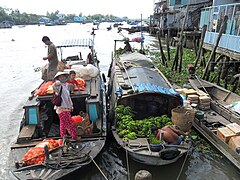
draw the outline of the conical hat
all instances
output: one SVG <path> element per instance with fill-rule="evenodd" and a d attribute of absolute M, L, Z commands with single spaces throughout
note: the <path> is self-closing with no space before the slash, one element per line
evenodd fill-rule
<path fill-rule="evenodd" d="M 57 73 L 54 78 L 54 81 L 58 76 L 63 75 L 68 75 L 69 77 L 69 72 L 63 72 L 65 71 L 61 72 L 57 72 Z"/>

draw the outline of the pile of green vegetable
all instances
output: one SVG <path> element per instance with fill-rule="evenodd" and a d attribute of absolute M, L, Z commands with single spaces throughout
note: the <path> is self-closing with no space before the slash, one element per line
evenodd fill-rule
<path fill-rule="evenodd" d="M 161 128 L 166 125 L 173 125 L 170 119 L 170 118 L 165 115 L 155 117 L 151 117 L 140 120 L 135 120 L 134 117 L 134 113 L 130 107 L 122 105 L 118 105 L 115 109 L 115 115 L 117 119 L 117 125 L 116 130 L 119 136 L 120 137 L 126 139 L 124 140 L 129 140 L 129 139 L 133 140 L 137 138 L 138 137 L 150 137 L 152 134 L 151 128 L 154 127 Z"/>

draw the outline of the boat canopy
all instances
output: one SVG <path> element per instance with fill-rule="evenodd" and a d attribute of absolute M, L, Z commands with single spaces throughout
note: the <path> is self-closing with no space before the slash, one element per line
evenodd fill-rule
<path fill-rule="evenodd" d="M 56 48 L 71 47 L 93 47 L 94 44 L 92 39 L 88 38 L 90 39 L 69 39 L 63 40 L 60 44 L 56 46 Z"/>
<path fill-rule="evenodd" d="M 143 67 L 134 67 L 127 69 L 127 71 L 128 75 L 131 80 L 132 84 L 136 85 L 137 87 L 140 86 L 140 88 L 142 84 L 144 84 L 148 85 L 148 84 L 157 86 L 161 86 L 162 88 L 166 88 L 171 89 L 170 85 L 169 85 L 163 77 L 157 72 L 147 68 Z M 150 89 L 152 89 L 152 86 L 149 86 Z M 127 77 L 126 78 L 127 80 Z"/>
<path fill-rule="evenodd" d="M 154 65 L 151 60 L 144 55 L 140 53 L 136 52 L 132 52 L 134 53 L 126 53 L 120 56 L 119 57 L 119 61 L 125 64 L 130 63 L 134 66 L 140 66 L 144 67 L 153 68 L 154 66 Z"/>

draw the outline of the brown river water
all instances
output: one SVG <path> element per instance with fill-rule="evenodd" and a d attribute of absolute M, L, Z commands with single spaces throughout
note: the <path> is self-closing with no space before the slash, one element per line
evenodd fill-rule
<path fill-rule="evenodd" d="M 19 130 L 19 126 L 23 113 L 23 106 L 31 92 L 38 86 L 41 81 L 41 72 L 36 71 L 46 63 L 41 58 L 47 54 L 47 49 L 41 41 L 43 35 L 47 35 L 55 44 L 63 39 L 76 38 L 84 38 L 84 35 L 90 36 L 93 25 L 89 24 L 82 25 L 78 24 L 69 24 L 65 26 L 40 26 L 34 25 L 21 28 L 16 26 L 11 29 L 0 29 L 0 71 L 1 75 L 0 82 L 1 84 L 0 93 L 0 155 L 1 159 L 0 164 L 0 179 L 8 180 L 14 178 L 8 170 L 8 156 L 11 144 L 16 140 Z M 109 136 L 106 146 L 96 159 L 97 164 L 109 179 L 123 180 L 128 179 L 127 170 L 127 164 L 129 165 L 130 179 L 133 179 L 136 172 L 142 169 L 147 170 L 152 173 L 154 180 L 175 180 L 178 176 L 185 159 L 183 156 L 178 162 L 167 166 L 157 167 L 143 165 L 126 158 L 125 152 L 117 146 L 113 139 Z M 188 156 L 179 179 L 198 180 L 206 179 L 227 180 L 236 180 L 240 179 L 240 173 L 236 168 L 214 149 L 207 153 L 203 153 L 195 149 Z M 116 27 L 109 31 L 106 30 L 110 23 L 102 23 L 96 32 L 95 41 L 95 47 L 100 64 L 101 71 L 106 74 L 111 60 L 111 55 L 114 45 L 114 39 L 123 39 L 122 35 L 118 33 Z M 93 163 L 71 175 L 67 179 L 100 180 L 104 178 Z M 149 46 L 157 39 L 144 33 L 145 39 L 145 45 Z M 139 36 L 139 34 L 130 35 L 123 31 L 122 34 L 130 38 Z"/>

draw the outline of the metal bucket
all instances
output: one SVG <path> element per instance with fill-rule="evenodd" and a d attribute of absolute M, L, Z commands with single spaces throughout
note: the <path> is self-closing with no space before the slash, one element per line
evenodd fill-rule
<path fill-rule="evenodd" d="M 181 130 L 185 132 L 190 130 L 192 126 L 195 115 L 195 113 L 193 109 L 186 109 L 181 107 L 177 107 L 177 108 L 172 109 L 171 114 L 172 112 L 172 118 L 171 118 L 174 125 L 175 125 Z"/>

